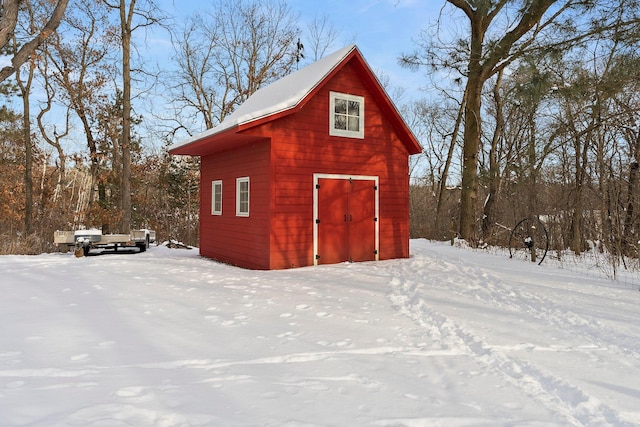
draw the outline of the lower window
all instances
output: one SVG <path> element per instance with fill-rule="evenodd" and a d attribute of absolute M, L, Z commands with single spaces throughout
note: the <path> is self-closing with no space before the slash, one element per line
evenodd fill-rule
<path fill-rule="evenodd" d="M 212 215 L 222 215 L 222 180 L 217 180 L 212 182 L 212 204 L 211 211 Z"/>
<path fill-rule="evenodd" d="M 249 211 L 250 199 L 249 195 L 250 183 L 249 177 L 236 178 L 236 216 L 249 216 Z"/>

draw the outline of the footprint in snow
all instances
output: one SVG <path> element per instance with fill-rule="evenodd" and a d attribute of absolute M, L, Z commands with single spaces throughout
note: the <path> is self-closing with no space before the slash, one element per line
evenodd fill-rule
<path fill-rule="evenodd" d="M 138 397 L 144 394 L 145 394 L 146 390 L 144 387 L 134 386 L 130 386 L 132 387 L 125 387 L 115 392 L 115 396 L 123 398 L 131 398 Z"/>
<path fill-rule="evenodd" d="M 70 357 L 70 360 L 73 361 L 85 361 L 90 359 L 90 358 L 89 354 L 84 353 L 82 354 L 74 355 Z"/>
<path fill-rule="evenodd" d="M 106 349 L 110 348 L 116 344 L 116 342 L 114 341 L 105 341 L 98 343 L 96 346 L 96 348 L 102 349 Z"/>
<path fill-rule="evenodd" d="M 301 333 L 297 333 L 292 331 L 287 331 L 283 333 L 277 335 L 278 338 L 285 338 L 289 340 L 295 339 L 297 337 L 301 335 Z"/>

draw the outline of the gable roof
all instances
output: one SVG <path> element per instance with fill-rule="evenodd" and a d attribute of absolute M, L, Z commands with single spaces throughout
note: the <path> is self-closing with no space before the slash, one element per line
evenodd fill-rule
<path fill-rule="evenodd" d="M 404 121 L 355 45 L 350 45 L 327 56 L 258 90 L 218 125 L 169 147 L 169 153 L 176 155 L 204 155 L 227 148 L 236 141 L 238 132 L 268 121 L 293 113 L 302 107 L 322 85 L 326 81 L 347 63 L 354 58 L 365 73 L 367 82 L 376 100 L 380 102 L 383 110 L 390 118 L 401 139 L 411 154 L 418 154 L 421 150 L 420 144 Z M 227 143 L 221 143 L 224 138 Z"/>

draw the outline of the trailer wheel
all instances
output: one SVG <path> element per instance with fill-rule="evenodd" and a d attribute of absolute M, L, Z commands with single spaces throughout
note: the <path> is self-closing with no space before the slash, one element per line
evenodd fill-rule
<path fill-rule="evenodd" d="M 146 235 L 145 242 L 143 243 L 138 243 L 137 245 L 139 249 L 140 252 L 144 252 L 148 249 L 149 245 L 149 235 Z"/>
<path fill-rule="evenodd" d="M 530 217 L 522 220 L 516 225 L 512 231 L 509 242 L 509 246 L 510 258 L 519 258 L 541 264 L 545 258 L 549 247 L 549 238 L 548 233 L 543 223 L 536 217 Z"/>

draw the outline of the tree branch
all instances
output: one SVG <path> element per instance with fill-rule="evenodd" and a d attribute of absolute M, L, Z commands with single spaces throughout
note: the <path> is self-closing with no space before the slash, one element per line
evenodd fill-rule
<path fill-rule="evenodd" d="M 44 41 L 48 37 L 56 30 L 64 14 L 69 0 L 59 0 L 48 22 L 36 36 L 31 40 L 23 45 L 15 54 L 11 61 L 11 65 L 5 67 L 0 70 L 0 82 L 12 75 L 15 71 L 31 57 L 34 52 Z M 5 11 L 7 2 L 12 8 L 14 3 L 18 2 L 14 0 L 9 0 L 5 2 Z M 2 20 L 4 26 L 5 15 Z M 15 22 L 12 29 L 15 30 Z"/>

